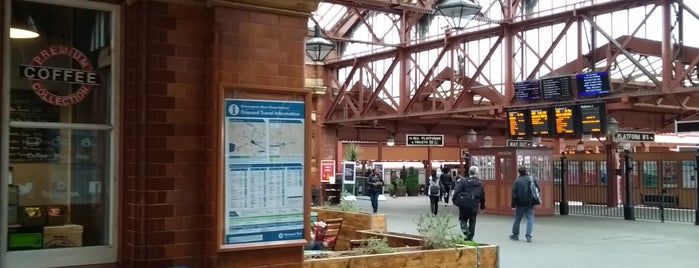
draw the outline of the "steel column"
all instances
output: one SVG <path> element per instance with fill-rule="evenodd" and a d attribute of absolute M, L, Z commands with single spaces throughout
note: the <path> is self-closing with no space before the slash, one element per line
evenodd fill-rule
<path fill-rule="evenodd" d="M 569 207 L 567 195 L 567 182 L 568 184 L 566 177 L 566 161 L 565 152 L 563 152 L 561 157 L 560 158 L 560 176 L 561 184 L 560 182 L 561 192 L 561 199 L 559 205 L 559 214 L 562 215 L 568 215 L 569 213 Z"/>
<path fill-rule="evenodd" d="M 661 42 L 662 42 L 661 48 L 662 68 L 661 72 L 662 76 L 662 85 L 661 90 L 666 91 L 668 90 L 673 80 L 672 76 L 674 68 L 673 65 L 673 52 L 671 36 L 671 9 L 670 0 L 662 0 L 662 31 L 661 29 L 662 38 Z"/>
<path fill-rule="evenodd" d="M 625 200 L 623 209 L 624 219 L 627 220 L 635 220 L 633 200 L 632 196 L 633 192 L 631 182 L 631 172 L 633 169 L 632 161 L 629 150 L 625 149 L 624 152 L 624 167 L 625 173 L 624 171 L 625 179 Z"/>

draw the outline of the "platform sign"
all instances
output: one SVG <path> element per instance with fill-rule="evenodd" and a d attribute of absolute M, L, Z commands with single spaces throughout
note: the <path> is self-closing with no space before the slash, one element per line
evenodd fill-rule
<path fill-rule="evenodd" d="M 675 121 L 675 133 L 698 132 L 699 132 L 699 121 Z"/>
<path fill-rule="evenodd" d="M 444 146 L 444 135 L 428 134 L 406 134 L 406 145 L 409 146 Z"/>
<path fill-rule="evenodd" d="M 654 133 L 644 132 L 633 132 L 623 131 L 619 131 L 615 134 L 614 135 L 613 140 L 617 142 L 650 142 L 654 141 L 655 135 Z"/>

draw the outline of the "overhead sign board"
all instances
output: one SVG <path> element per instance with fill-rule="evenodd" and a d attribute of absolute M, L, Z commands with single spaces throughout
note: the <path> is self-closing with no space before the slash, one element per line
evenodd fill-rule
<path fill-rule="evenodd" d="M 506 142 L 507 146 L 516 147 L 532 147 L 533 145 L 533 141 L 531 140 L 507 140 Z"/>
<path fill-rule="evenodd" d="M 614 136 L 613 140 L 616 141 L 637 142 L 641 142 L 654 141 L 655 135 L 654 133 L 642 132 L 634 132 L 622 131 L 618 131 Z"/>
<path fill-rule="evenodd" d="M 695 132 L 699 132 L 699 121 L 675 121 L 675 131 L 676 133 Z"/>
<path fill-rule="evenodd" d="M 406 134 L 406 145 L 409 146 L 444 146 L 444 135 L 426 134 Z"/>

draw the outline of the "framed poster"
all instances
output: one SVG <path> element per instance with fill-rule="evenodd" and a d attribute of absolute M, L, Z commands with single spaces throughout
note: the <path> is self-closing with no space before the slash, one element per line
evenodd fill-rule
<path fill-rule="evenodd" d="M 306 114 L 304 101 L 239 98 L 222 98 L 223 158 L 221 207 L 223 210 L 221 248 L 226 249 L 246 248 L 275 245 L 301 244 L 305 243 L 304 237 L 305 215 L 305 201 L 306 190 L 304 186 L 305 171 L 305 137 L 306 129 L 305 122 Z"/>
<path fill-rule="evenodd" d="M 320 167 L 320 181 L 326 183 L 331 183 L 331 180 L 334 181 L 335 173 L 335 160 L 321 160 Z"/>
<path fill-rule="evenodd" d="M 356 164 L 355 162 L 343 162 L 343 184 L 355 184 L 355 180 L 356 176 L 355 172 Z"/>

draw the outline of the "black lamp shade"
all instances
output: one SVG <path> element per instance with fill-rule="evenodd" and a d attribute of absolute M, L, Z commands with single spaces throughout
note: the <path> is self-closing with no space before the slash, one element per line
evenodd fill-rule
<path fill-rule="evenodd" d="M 436 6 L 435 11 L 436 15 L 444 16 L 447 20 L 450 25 L 453 29 L 461 29 L 465 28 L 467 24 L 475 15 L 479 13 L 482 7 L 476 3 L 466 0 L 445 0 Z"/>
<path fill-rule="evenodd" d="M 25 12 L 19 5 L 20 4 L 13 1 L 12 13 L 11 17 L 10 38 L 20 39 L 21 38 L 35 38 L 39 36 L 37 28 L 32 17 Z"/>
<path fill-rule="evenodd" d="M 314 61 L 320 61 L 324 60 L 333 49 L 334 49 L 335 45 L 329 41 L 324 38 L 320 37 L 320 27 L 316 25 L 314 37 L 305 42 L 307 56 Z"/>

